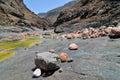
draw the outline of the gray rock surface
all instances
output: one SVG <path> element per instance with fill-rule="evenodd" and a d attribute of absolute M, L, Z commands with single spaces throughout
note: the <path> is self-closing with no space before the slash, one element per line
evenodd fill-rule
<path fill-rule="evenodd" d="M 36 55 L 35 62 L 36 67 L 41 69 L 45 71 L 54 70 L 58 69 L 59 67 L 59 63 L 60 63 L 59 59 L 59 55 L 55 54 L 56 53 L 53 54 L 49 52 L 45 52 L 41 53 L 37 53 Z"/>
<path fill-rule="evenodd" d="M 63 40 L 46 40 L 42 43 L 36 46 L 33 46 L 33 47 L 26 50 L 22 48 L 16 50 L 17 53 L 11 58 L 10 58 L 7 60 L 0 63 L 0 80 L 120 80 L 120 39 L 116 39 L 114 40 L 107 38 L 109 37 L 104 37 L 102 38 L 91 39 L 83 40 L 79 39 Z M 46 77 L 32 78 L 33 73 L 32 69 L 35 67 L 34 62 L 35 53 L 36 51 L 39 52 L 49 51 L 51 48 L 56 50 L 56 53 L 58 53 L 62 51 L 67 52 L 69 56 L 73 58 L 74 61 L 70 63 L 62 63 L 60 64 L 63 70 L 60 74 L 59 71 L 53 72 L 55 73 L 50 76 Z M 78 44 L 79 48 L 79 50 L 74 51 L 70 51 L 68 48 L 68 46 L 70 43 L 74 43 Z"/>

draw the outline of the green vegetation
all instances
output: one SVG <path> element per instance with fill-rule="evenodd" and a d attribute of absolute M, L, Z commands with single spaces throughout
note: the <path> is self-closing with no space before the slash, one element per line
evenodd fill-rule
<path fill-rule="evenodd" d="M 0 42 L 0 50 L 10 50 L 15 49 L 20 47 L 24 47 L 28 48 L 36 44 L 41 42 L 43 40 L 37 37 L 33 37 L 31 38 L 30 38 L 22 40 L 16 41 L 4 42 Z"/>
<path fill-rule="evenodd" d="M 42 39 L 38 37 L 30 37 L 32 38 L 28 38 L 23 40 L 16 41 L 4 42 L 0 42 L 0 50 L 3 52 L 0 52 L 0 62 L 10 57 L 16 53 L 14 52 L 9 52 L 9 50 L 13 50 L 17 48 L 24 47 L 25 48 L 29 48 L 36 44 L 40 43 L 43 39 Z M 7 52 L 6 53 L 6 51 L 7 51 Z"/>
<path fill-rule="evenodd" d="M 11 57 L 16 53 L 14 52 L 0 52 L 0 62 L 9 58 L 10 57 Z"/>

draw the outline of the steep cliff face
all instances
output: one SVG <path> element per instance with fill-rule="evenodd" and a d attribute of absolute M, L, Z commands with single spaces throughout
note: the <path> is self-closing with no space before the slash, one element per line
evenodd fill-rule
<path fill-rule="evenodd" d="M 46 20 L 39 17 L 32 12 L 24 5 L 23 0 L 0 0 L 0 25 L 10 25 L 8 26 L 12 25 L 10 26 L 14 25 L 15 27 L 15 25 L 26 26 L 35 26 L 39 28 L 44 27 L 45 27 L 49 26 L 49 22 Z"/>
<path fill-rule="evenodd" d="M 69 32 L 83 28 L 88 27 L 100 27 L 102 25 L 107 25 L 105 26 L 112 25 L 116 25 L 119 21 L 120 23 L 120 1 L 118 0 L 80 0 L 78 3 L 68 9 L 69 10 L 62 11 L 57 19 L 57 20 L 54 25 L 55 27 L 55 32 L 67 32 L 65 31 Z"/>

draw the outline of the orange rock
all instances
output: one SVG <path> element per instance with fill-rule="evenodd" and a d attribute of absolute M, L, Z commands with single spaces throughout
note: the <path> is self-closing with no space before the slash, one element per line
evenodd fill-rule
<path fill-rule="evenodd" d="M 78 49 L 78 45 L 77 45 L 74 43 L 73 43 L 69 45 L 69 49 L 72 50 L 77 50 Z"/>
<path fill-rule="evenodd" d="M 61 61 L 64 62 L 68 61 L 69 57 L 67 53 L 62 52 L 62 54 L 61 52 L 59 56 Z"/>

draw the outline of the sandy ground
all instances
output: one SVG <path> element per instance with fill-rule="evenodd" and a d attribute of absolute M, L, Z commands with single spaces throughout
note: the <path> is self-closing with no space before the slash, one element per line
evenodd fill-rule
<path fill-rule="evenodd" d="M 7 60 L 0 63 L 0 80 L 120 80 L 120 39 L 111 40 L 107 37 L 103 37 L 103 38 L 90 39 L 84 40 L 79 39 L 65 40 L 67 39 L 60 40 L 56 40 L 50 39 L 46 40 L 42 43 L 38 45 L 36 45 L 28 49 L 21 48 L 17 49 L 16 50 L 16 54 L 12 57 Z M 73 62 L 69 63 L 62 63 L 61 66 L 63 68 L 63 72 L 60 73 L 57 71 L 51 75 L 50 76 L 35 78 L 32 77 L 32 73 L 33 73 L 32 69 L 35 67 L 34 62 L 35 52 L 41 52 L 50 51 L 48 50 L 52 48 L 55 49 L 57 54 L 58 54 L 61 52 L 65 52 L 69 54 L 69 56 L 73 58 L 74 60 Z M 67 48 L 70 43 L 74 43 L 78 44 L 79 48 L 79 50 L 71 51 Z"/>

